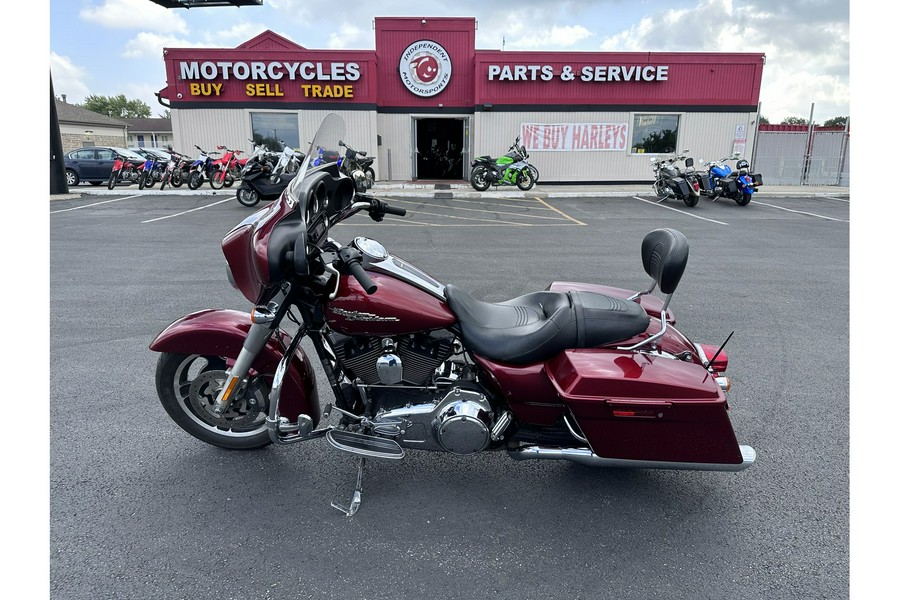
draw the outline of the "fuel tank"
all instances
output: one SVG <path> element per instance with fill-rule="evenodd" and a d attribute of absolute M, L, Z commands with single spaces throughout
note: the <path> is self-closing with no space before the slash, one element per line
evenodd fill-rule
<path fill-rule="evenodd" d="M 445 328 L 456 322 L 456 317 L 445 302 L 435 295 L 422 290 L 418 287 L 391 274 L 368 271 L 369 275 L 378 288 L 372 295 L 366 293 L 354 277 L 342 275 L 335 299 L 329 302 L 325 309 L 325 317 L 328 324 L 333 330 L 346 335 L 375 335 L 379 336 L 398 335 Z"/>

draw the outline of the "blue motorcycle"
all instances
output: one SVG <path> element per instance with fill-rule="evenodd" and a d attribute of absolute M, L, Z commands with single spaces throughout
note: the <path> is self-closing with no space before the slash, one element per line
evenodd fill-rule
<path fill-rule="evenodd" d="M 737 152 L 733 156 L 703 163 L 708 168 L 708 172 L 699 178 L 701 194 L 711 198 L 714 202 L 720 197 L 726 197 L 732 199 L 740 206 L 748 205 L 759 186 L 763 185 L 763 179 L 761 174 L 751 172 L 748 160 L 740 159 Z M 725 162 L 729 160 L 737 160 L 734 170 Z"/>
<path fill-rule="evenodd" d="M 146 159 L 143 165 L 141 172 L 138 176 L 138 183 L 139 189 L 152 188 L 157 181 L 161 181 L 169 160 L 162 156 L 148 149 L 138 148 L 135 151 Z"/>

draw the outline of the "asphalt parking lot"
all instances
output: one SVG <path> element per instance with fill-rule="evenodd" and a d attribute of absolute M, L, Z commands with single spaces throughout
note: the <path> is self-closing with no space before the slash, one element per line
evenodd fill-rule
<path fill-rule="evenodd" d="M 597 198 L 505 199 L 385 197 L 409 215 L 376 223 L 361 215 L 332 230 L 338 241 L 365 234 L 445 283 L 452 283 L 487 301 L 499 301 L 544 288 L 555 280 L 595 282 L 638 290 L 649 284 L 640 262 L 640 241 L 652 228 L 674 227 L 691 242 L 688 267 L 672 302 L 680 330 L 699 342 L 717 344 L 735 331 L 728 345 L 731 417 L 739 441 L 757 449 L 757 464 L 740 473 L 597 469 L 561 462 L 516 462 L 497 452 L 463 457 L 412 451 L 399 462 L 368 461 L 362 510 L 349 520 L 329 505 L 350 500 L 356 461 L 319 441 L 242 453 L 220 450 L 193 439 L 169 420 L 156 397 L 151 339 L 177 317 L 204 308 L 251 308 L 227 282 L 220 242 L 227 231 L 252 212 L 229 195 L 146 195 L 124 188 L 121 193 L 50 201 L 50 590 L 53 597 L 72 599 L 419 598 L 573 599 L 726 598 L 730 600 L 842 598 L 849 594 L 849 197 L 758 197 L 746 207 L 719 200 L 691 208 L 639 194 Z M 329 402 L 328 389 L 320 379 L 321 403 Z"/>

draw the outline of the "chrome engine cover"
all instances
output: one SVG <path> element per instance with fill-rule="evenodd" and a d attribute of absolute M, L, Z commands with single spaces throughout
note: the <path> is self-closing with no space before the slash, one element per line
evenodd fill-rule
<path fill-rule="evenodd" d="M 460 455 L 473 454 L 486 448 L 490 442 L 493 417 L 493 410 L 485 394 L 477 390 L 454 386 L 445 395 L 434 402 L 403 407 L 379 413 L 374 420 L 377 429 L 384 433 L 392 429 L 397 432 L 395 439 L 401 446 L 418 449 L 449 452 Z"/>

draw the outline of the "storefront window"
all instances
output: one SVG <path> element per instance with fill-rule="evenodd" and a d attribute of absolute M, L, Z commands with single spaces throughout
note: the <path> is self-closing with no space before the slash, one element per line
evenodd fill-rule
<path fill-rule="evenodd" d="M 300 148 L 300 139 L 298 117 L 296 113 L 272 113 L 258 112 L 251 114 L 251 124 L 253 140 L 257 144 L 265 144 L 270 151 L 280 151 L 282 148 L 281 139 L 292 148 L 296 149 Z"/>
<path fill-rule="evenodd" d="M 679 120 L 679 115 L 662 115 L 636 114 L 633 121 L 631 153 L 671 153 L 676 151 Z"/>

